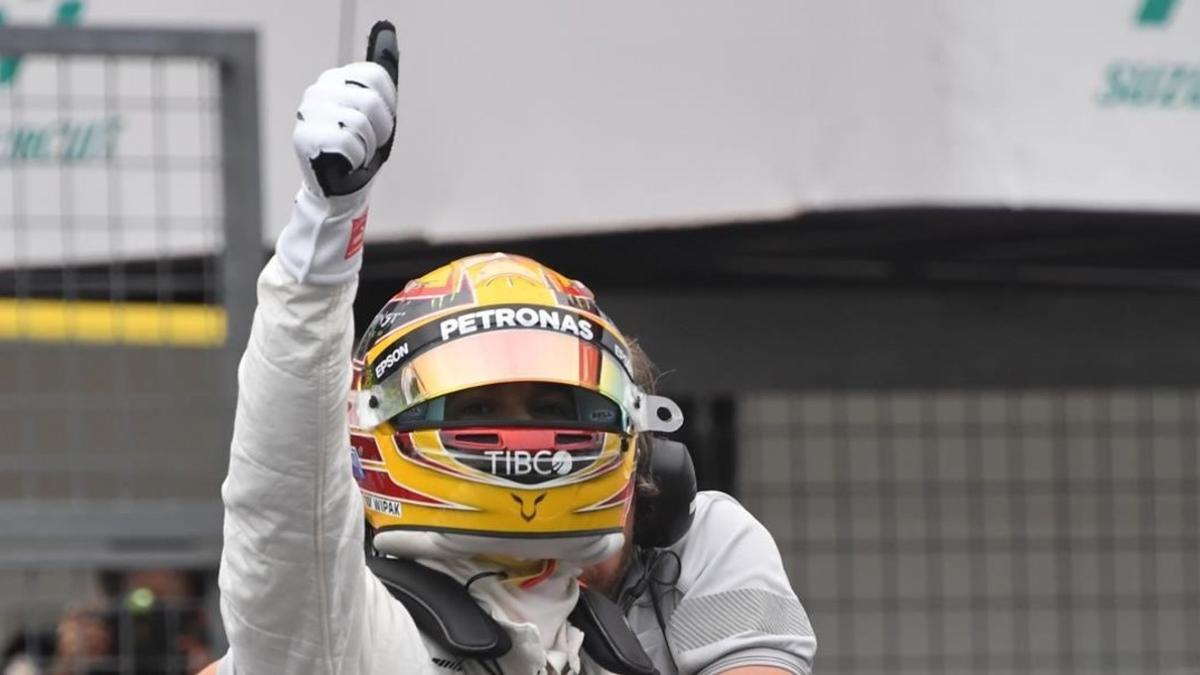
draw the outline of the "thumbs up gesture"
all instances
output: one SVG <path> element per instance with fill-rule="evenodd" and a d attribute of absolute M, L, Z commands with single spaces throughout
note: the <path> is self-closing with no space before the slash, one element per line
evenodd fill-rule
<path fill-rule="evenodd" d="M 299 108 L 293 138 L 306 186 L 315 193 L 328 197 L 342 196 L 356 192 L 367 185 L 390 155 L 395 130 L 398 56 L 394 27 L 388 22 L 380 22 L 372 29 L 366 60 L 326 71 L 306 91 Z"/>
<path fill-rule="evenodd" d="M 356 275 L 361 263 L 369 188 L 391 151 L 395 135 L 398 63 L 396 31 L 390 22 L 380 21 L 371 29 L 366 60 L 327 70 L 304 93 L 296 115 L 293 140 L 302 175 L 302 186 L 297 194 L 291 218 L 277 242 L 276 251 L 281 264 L 297 281 L 320 284 L 342 283 Z"/>

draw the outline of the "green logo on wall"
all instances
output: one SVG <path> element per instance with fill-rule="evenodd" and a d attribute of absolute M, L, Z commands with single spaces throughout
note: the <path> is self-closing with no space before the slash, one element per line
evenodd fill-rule
<path fill-rule="evenodd" d="M 1142 26 L 1164 26 L 1169 22 L 1172 11 L 1177 6 L 1177 0 L 1143 0 L 1142 5 L 1137 15 L 1137 23 Z"/>
<path fill-rule="evenodd" d="M 1200 62 L 1154 61 L 1143 59 L 1116 59 L 1107 66 L 1102 76 L 1104 83 L 1096 101 L 1104 107 L 1117 107 L 1200 110 Z M 1135 18 L 1137 28 L 1169 29 L 1175 12 L 1182 3 L 1178 0 L 1140 0 Z"/>
<path fill-rule="evenodd" d="M 83 5 L 82 0 L 60 0 L 56 9 L 53 24 L 59 26 L 74 26 L 78 24 L 82 15 Z M 22 58 L 19 54 L 0 57 L 0 87 L 11 86 L 19 72 Z M 0 10 L 0 26 L 6 22 L 6 17 L 2 7 Z"/>
<path fill-rule="evenodd" d="M 73 163 L 90 160 L 103 160 L 114 156 L 118 139 L 123 126 L 120 118 L 114 114 L 96 117 L 44 119 L 0 128 L 0 166 L 12 162 L 50 162 Z M 61 27 L 71 27 L 79 24 L 83 11 L 83 0 L 55 0 L 52 24 Z M 0 56 L 0 93 L 12 90 L 17 84 L 22 68 L 23 58 L 20 54 Z M 4 24 L 8 18 L 0 6 L 0 25 Z"/>

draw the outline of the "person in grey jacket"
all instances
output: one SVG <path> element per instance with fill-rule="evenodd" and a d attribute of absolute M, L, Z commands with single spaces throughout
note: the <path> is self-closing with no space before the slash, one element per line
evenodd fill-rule
<path fill-rule="evenodd" d="M 606 560 L 585 569 L 582 581 L 616 600 L 660 673 L 685 675 L 722 673 L 726 675 L 811 674 L 818 642 L 807 614 L 792 588 L 772 534 L 733 497 L 717 491 L 696 491 L 695 473 L 685 445 L 660 438 L 643 438 L 634 511 L 627 523 L 623 549 Z M 635 379 L 644 390 L 652 391 L 658 375 L 652 361 L 639 347 L 633 353 Z"/>
<path fill-rule="evenodd" d="M 696 493 L 691 508 L 692 518 L 683 536 L 660 547 L 628 546 L 610 559 L 585 570 L 584 581 L 616 598 L 644 648 L 662 674 L 739 675 L 812 674 L 817 641 L 807 613 L 792 589 L 772 535 L 735 499 L 716 490 Z M 635 532 L 638 522 L 630 523 Z"/>

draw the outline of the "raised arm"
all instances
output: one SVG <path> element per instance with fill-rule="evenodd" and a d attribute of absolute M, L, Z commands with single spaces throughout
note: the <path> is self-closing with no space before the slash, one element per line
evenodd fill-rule
<path fill-rule="evenodd" d="M 361 673 L 373 628 L 367 621 L 377 610 L 361 552 L 363 505 L 351 475 L 346 414 L 353 332 L 351 311 L 361 260 L 369 190 L 378 168 L 386 160 L 394 129 L 396 100 L 394 30 L 391 34 L 391 73 L 382 65 L 390 24 L 371 32 L 375 59 L 327 71 L 303 94 L 293 135 L 303 177 L 290 219 L 258 281 L 258 304 L 251 335 L 239 369 L 239 395 L 228 476 L 222 490 L 225 507 L 224 544 L 220 573 L 221 609 L 231 648 L 220 664 L 222 673 L 278 674 Z M 386 650 L 428 660 L 415 629 L 409 620 Z"/>

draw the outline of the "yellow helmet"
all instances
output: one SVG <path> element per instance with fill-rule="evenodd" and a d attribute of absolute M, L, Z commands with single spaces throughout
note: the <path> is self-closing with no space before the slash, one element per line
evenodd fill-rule
<path fill-rule="evenodd" d="M 351 403 L 351 442 L 355 451 L 356 471 L 376 549 L 392 555 L 438 557 L 483 554 L 593 562 L 619 549 L 633 491 L 638 433 L 675 430 L 682 424 L 682 413 L 671 400 L 643 392 L 634 381 L 629 345 L 586 287 L 530 259 L 501 253 L 464 257 L 407 284 L 375 317 L 356 348 Z M 509 383 L 540 383 L 556 387 L 569 401 L 554 419 L 459 419 L 447 414 L 446 401 L 460 392 Z"/>

